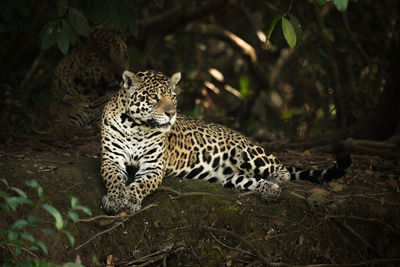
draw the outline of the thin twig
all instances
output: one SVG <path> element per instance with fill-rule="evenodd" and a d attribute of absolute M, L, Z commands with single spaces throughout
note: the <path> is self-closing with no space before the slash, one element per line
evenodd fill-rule
<path fill-rule="evenodd" d="M 123 222 L 119 222 L 115 224 L 115 225 L 108 229 L 98 233 L 92 237 L 88 240 L 83 243 L 75 248 L 73 249 L 78 250 L 82 247 L 89 243 L 93 240 L 99 236 L 107 233 L 110 232 L 115 229 L 119 226 L 123 224 Z"/>
<path fill-rule="evenodd" d="M 21 249 L 27 253 L 35 258 L 39 258 L 38 256 L 31 251 L 25 248 L 26 247 L 21 247 Z M 10 247 L 17 247 L 17 246 L 13 244 L 7 243 L 7 246 Z M 0 246 L 3 247 L 5 249 L 8 247 Z"/>
<path fill-rule="evenodd" d="M 176 199 L 184 197 L 197 196 L 202 196 L 207 195 L 207 196 L 211 195 L 214 196 L 216 195 L 208 192 L 191 192 L 183 193 L 176 190 L 172 188 L 165 186 L 161 186 L 157 188 L 159 190 L 166 191 L 174 194 L 178 196 L 174 197 L 172 197 L 172 199 Z"/>
<path fill-rule="evenodd" d="M 124 215 L 100 215 L 93 217 L 85 219 L 78 219 L 78 222 L 89 222 L 101 219 L 110 219 L 121 220 L 125 220 L 142 212 L 150 208 L 158 206 L 157 204 L 151 204 L 147 206 L 146 206 L 139 210 L 133 213 L 128 214 Z"/>
<path fill-rule="evenodd" d="M 254 256 L 255 256 L 254 254 L 248 251 L 233 247 L 232 247 L 228 245 L 227 245 L 221 241 L 211 232 L 210 231 L 211 236 L 220 244 L 225 247 L 231 250 L 236 250 L 240 252 Z"/>
<path fill-rule="evenodd" d="M 166 259 L 170 254 L 174 254 L 180 251 L 186 250 L 186 246 L 179 246 L 175 248 L 172 247 L 168 247 L 161 250 L 144 256 L 138 259 L 132 260 L 124 260 L 120 262 L 125 266 L 147 266 L 155 263 L 162 260 L 166 265 Z"/>
<path fill-rule="evenodd" d="M 206 226 L 202 225 L 201 228 L 208 231 L 226 235 L 230 236 L 240 241 L 252 250 L 256 255 L 263 263 L 268 265 L 270 263 L 269 262 L 265 256 L 258 250 L 248 241 L 241 236 L 229 230 L 216 228 Z"/>

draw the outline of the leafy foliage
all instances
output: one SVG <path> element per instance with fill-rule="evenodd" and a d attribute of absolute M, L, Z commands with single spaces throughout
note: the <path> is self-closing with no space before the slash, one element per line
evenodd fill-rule
<path fill-rule="evenodd" d="M 79 36 L 89 37 L 89 24 L 97 25 L 109 22 L 116 31 L 121 31 L 128 27 L 132 36 L 137 37 L 140 32 L 134 18 L 136 13 L 136 5 L 134 1 L 122 1 L 116 0 L 110 1 L 98 0 L 91 0 L 87 1 L 83 0 L 73 1 L 59 0 L 55 3 L 58 17 L 56 19 L 49 22 L 42 28 L 41 40 L 42 48 L 47 49 L 56 43 L 62 54 L 67 54 L 71 45 L 75 44 Z M 163 1 L 156 1 L 159 6 L 163 5 Z"/>
<path fill-rule="evenodd" d="M 0 229 L 0 236 L 2 237 L 0 243 L 3 247 L 15 248 L 14 255 L 2 258 L 3 266 L 57 266 L 56 264 L 48 262 L 43 258 L 35 257 L 31 256 L 40 249 L 46 255 L 50 253 L 46 244 L 34 236 L 32 229 L 36 228 L 42 222 L 42 218 L 38 218 L 31 214 L 29 214 L 24 218 L 17 219 L 9 228 Z M 52 229 L 42 229 L 45 234 L 54 239 L 53 248 L 61 232 L 65 235 L 73 246 L 75 242 L 75 238 L 65 227 L 68 225 L 69 221 L 63 218 L 59 211 L 52 206 L 44 202 L 43 189 L 35 180 L 27 181 L 26 185 L 34 189 L 37 194 L 38 200 L 34 201 L 28 198 L 27 194 L 19 188 L 15 187 L 10 187 L 6 179 L 2 178 L 0 180 L 5 186 L 5 190 L 0 190 L 0 197 L 2 200 L 0 207 L 4 212 L 15 216 L 20 205 L 31 205 L 35 210 L 39 207 L 41 207 L 55 218 L 55 224 L 56 232 Z M 78 205 L 78 199 L 72 196 L 71 201 L 71 208 L 68 212 L 70 218 L 73 222 L 77 222 L 79 218 L 77 211 L 79 210 L 87 214 L 91 215 L 90 210 L 86 207 Z M 82 266 L 72 262 L 63 264 L 63 266 Z M 25 254 L 25 258 L 20 257 Z"/>

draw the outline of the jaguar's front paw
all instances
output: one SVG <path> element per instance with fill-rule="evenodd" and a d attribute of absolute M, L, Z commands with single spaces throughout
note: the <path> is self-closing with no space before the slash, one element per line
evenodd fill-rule
<path fill-rule="evenodd" d="M 107 195 L 104 195 L 102 199 L 102 207 L 105 211 L 106 213 L 111 214 L 115 214 L 127 208 L 130 208 L 128 207 L 129 199 L 129 193 L 126 188 L 117 193 L 107 193 Z"/>
<path fill-rule="evenodd" d="M 129 201 L 126 207 L 129 211 L 133 213 L 141 209 L 141 202 L 134 200 L 129 200 Z"/>
<path fill-rule="evenodd" d="M 287 170 L 279 170 L 281 171 L 277 171 L 273 173 L 272 173 L 268 179 L 271 182 L 276 184 L 280 186 L 283 186 L 290 182 L 291 177 L 290 174 Z"/>
<path fill-rule="evenodd" d="M 269 182 L 270 181 L 261 181 L 258 190 L 261 194 L 261 198 L 264 200 L 269 201 L 274 201 L 280 195 L 281 189 L 278 184 Z"/>

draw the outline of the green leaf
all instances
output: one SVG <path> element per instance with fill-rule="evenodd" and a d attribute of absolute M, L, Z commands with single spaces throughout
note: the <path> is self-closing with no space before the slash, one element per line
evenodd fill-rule
<path fill-rule="evenodd" d="M 79 200 L 77 197 L 71 197 L 71 207 L 74 209 L 77 204 Z"/>
<path fill-rule="evenodd" d="M 248 77 L 246 76 L 240 76 L 239 81 L 240 91 L 240 95 L 244 98 L 248 96 L 249 94 L 249 85 L 250 81 Z"/>
<path fill-rule="evenodd" d="M 34 180 L 30 180 L 32 181 L 26 181 L 26 185 L 35 189 L 36 189 L 37 193 L 40 198 L 42 198 L 43 190 L 41 186 Z M 56 28 L 54 28 L 53 30 L 54 32 Z M 47 49 L 45 48 L 41 47 L 44 49 Z M 53 35 L 56 36 L 56 34 Z"/>
<path fill-rule="evenodd" d="M 54 238 L 56 237 L 56 233 L 51 229 L 45 228 L 47 229 L 43 229 L 42 231 L 49 236 Z"/>
<path fill-rule="evenodd" d="M 15 192 L 19 194 L 21 196 L 27 198 L 27 196 L 25 192 L 20 189 L 16 187 L 11 187 L 10 189 Z"/>
<path fill-rule="evenodd" d="M 33 188 L 37 188 L 38 186 L 38 185 L 37 181 L 33 180 L 29 180 L 31 181 L 26 181 L 26 185 Z"/>
<path fill-rule="evenodd" d="M 11 230 L 8 230 L 8 240 L 11 241 L 17 241 L 19 236 L 18 233 Z"/>
<path fill-rule="evenodd" d="M 348 0 L 333 0 L 333 2 L 336 7 L 338 11 L 343 12 L 347 9 L 348 4 Z"/>
<path fill-rule="evenodd" d="M 268 43 L 268 41 L 269 41 L 276 24 L 282 17 L 284 15 L 280 15 L 276 17 L 275 17 L 269 27 L 266 33 L 266 43 Z"/>
<path fill-rule="evenodd" d="M 80 210 L 86 214 L 88 215 L 92 215 L 92 214 L 89 208 L 85 207 L 86 206 L 77 205 L 75 208 L 75 210 Z"/>
<path fill-rule="evenodd" d="M 77 35 L 72 28 L 71 24 L 68 21 L 62 20 L 61 25 L 62 23 L 62 27 L 66 32 L 70 41 L 70 43 L 75 44 L 78 38 Z"/>
<path fill-rule="evenodd" d="M 70 9 L 69 7 L 68 18 L 68 19 L 72 26 L 78 34 L 83 36 L 88 37 L 89 35 L 89 25 L 87 19 L 82 12 L 75 8 L 71 7 Z"/>
<path fill-rule="evenodd" d="M 68 53 L 70 42 L 67 30 L 65 28 L 61 27 L 60 26 L 57 30 L 56 37 L 57 44 L 61 52 L 65 55 Z"/>
<path fill-rule="evenodd" d="M 11 229 L 15 230 L 16 229 L 20 229 L 28 225 L 28 222 L 26 220 L 22 219 L 21 219 L 19 220 L 18 220 L 12 224 Z"/>
<path fill-rule="evenodd" d="M 48 253 L 47 247 L 42 241 L 38 240 L 37 242 L 36 240 L 36 244 L 41 248 L 43 252 L 47 255 Z"/>
<path fill-rule="evenodd" d="M 75 239 L 70 232 L 64 229 L 64 230 L 61 231 L 68 237 L 68 238 L 72 246 L 75 244 Z"/>
<path fill-rule="evenodd" d="M 30 246 L 28 249 L 28 250 L 33 251 L 38 251 L 38 247 L 36 246 Z"/>
<path fill-rule="evenodd" d="M 73 222 L 77 222 L 79 218 L 79 216 L 76 212 L 70 211 L 68 211 L 68 215 L 71 219 Z"/>
<path fill-rule="evenodd" d="M 5 200 L 8 206 L 15 212 L 19 204 L 30 204 L 33 202 L 28 199 L 24 197 L 5 197 Z"/>
<path fill-rule="evenodd" d="M 296 43 L 296 34 L 294 30 L 293 26 L 289 20 L 288 20 L 284 17 L 282 17 L 282 28 L 284 36 L 288 44 L 291 48 L 295 47 Z"/>
<path fill-rule="evenodd" d="M 326 0 L 317 0 L 317 2 L 319 6 L 323 6 L 326 2 Z"/>
<path fill-rule="evenodd" d="M 29 241 L 33 243 L 35 242 L 35 239 L 32 234 L 31 234 L 27 232 L 23 232 L 25 233 L 21 233 L 21 237 L 24 239 Z"/>
<path fill-rule="evenodd" d="M 298 19 L 294 15 L 290 14 L 289 15 L 289 19 L 295 31 L 297 39 L 297 43 L 300 43 L 303 37 L 303 31 L 302 31 L 300 23 Z"/>
<path fill-rule="evenodd" d="M 1 178 L 0 181 L 4 183 L 8 188 L 9 186 L 8 181 L 4 178 Z"/>
<path fill-rule="evenodd" d="M 27 217 L 28 224 L 32 226 L 36 226 L 39 222 L 40 224 L 41 219 L 35 217 L 29 214 Z"/>
<path fill-rule="evenodd" d="M 54 207 L 47 204 L 42 204 L 42 208 L 44 209 L 52 215 L 55 219 L 56 220 L 55 225 L 58 230 L 61 230 L 63 227 L 63 220 L 61 215 L 58 211 L 58 210 L 54 208 Z"/>

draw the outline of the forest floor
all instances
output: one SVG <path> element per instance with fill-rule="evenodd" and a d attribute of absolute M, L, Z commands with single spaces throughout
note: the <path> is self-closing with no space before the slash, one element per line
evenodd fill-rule
<path fill-rule="evenodd" d="M 43 210 L 25 205 L 18 209 L 17 213 L 4 213 L 0 217 L 0 228 L 7 228 L 16 220 L 31 214 L 44 219 L 36 229 L 32 229 L 32 233 L 50 248 L 47 256 L 35 251 L 36 255 L 53 262 L 80 262 L 87 266 L 246 266 L 260 266 L 264 265 L 281 266 L 303 265 L 308 266 L 337 266 L 345 264 L 354 264 L 349 266 L 400 266 L 400 219 L 399 166 L 380 157 L 354 154 L 352 167 L 342 179 L 323 185 L 317 185 L 306 182 L 293 182 L 286 186 L 277 202 L 265 203 L 257 195 L 230 190 L 215 184 L 198 181 L 166 178 L 160 189 L 144 200 L 142 210 L 134 214 L 123 213 L 119 216 L 105 217 L 99 201 L 106 192 L 100 177 L 99 138 L 90 138 L 59 141 L 38 136 L 11 137 L 0 144 L 0 178 L 5 178 L 10 185 L 23 189 L 35 200 L 35 193 L 24 184 L 28 180 L 35 179 L 44 190 L 45 202 L 55 207 L 66 219 L 72 196 L 78 197 L 80 204 L 91 209 L 93 216 L 80 214 L 81 221 L 66 226 L 76 239 L 73 247 L 64 234 L 55 239 L 44 234 L 41 230 L 53 226 L 55 219 Z M 326 167 L 334 163 L 332 155 L 307 151 L 303 152 L 286 149 L 284 144 L 277 145 L 265 144 L 268 149 L 288 165 L 311 168 Z M 13 252 L 13 246 L 1 248 L 0 255 Z"/>

